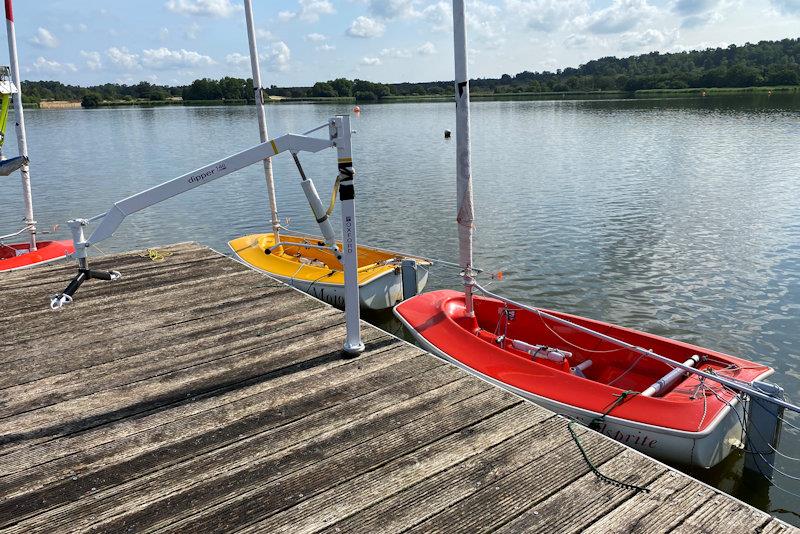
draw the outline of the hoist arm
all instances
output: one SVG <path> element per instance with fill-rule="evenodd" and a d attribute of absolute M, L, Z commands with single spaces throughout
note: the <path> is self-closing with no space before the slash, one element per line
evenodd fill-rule
<path fill-rule="evenodd" d="M 72 301 L 72 297 L 84 281 L 91 279 L 115 280 L 121 275 L 115 271 L 98 271 L 89 269 L 87 255 L 88 248 L 112 236 L 127 216 L 159 203 L 170 198 L 287 151 L 294 153 L 301 152 L 315 153 L 331 147 L 338 148 L 340 174 L 342 170 L 341 158 L 344 147 L 349 157 L 350 138 L 349 119 L 343 116 L 337 116 L 304 135 L 288 134 L 263 143 L 190 172 L 117 202 L 106 212 L 89 219 L 74 219 L 67 222 L 72 233 L 75 250 L 74 256 L 78 263 L 78 273 L 63 292 L 51 297 L 51 308 L 57 309 Z M 328 127 L 328 138 L 312 137 L 306 134 Z M 87 239 L 83 233 L 89 224 L 98 221 L 98 225 Z"/>
<path fill-rule="evenodd" d="M 84 227 L 86 223 L 100 220 L 99 224 L 87 240 L 75 242 L 76 257 L 80 258 L 79 248 L 85 254 L 85 249 L 112 236 L 125 217 L 153 205 L 247 167 L 286 151 L 297 152 L 303 151 L 315 153 L 335 145 L 335 129 L 328 139 L 292 134 L 284 135 L 210 164 L 119 201 L 107 212 L 86 221 L 77 219 L 78 224 Z M 70 227 L 74 226 L 70 220 Z"/>

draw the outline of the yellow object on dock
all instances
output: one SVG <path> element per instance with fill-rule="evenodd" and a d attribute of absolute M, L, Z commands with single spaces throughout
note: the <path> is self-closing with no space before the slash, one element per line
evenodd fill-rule
<path fill-rule="evenodd" d="M 229 246 L 244 263 L 255 269 L 266 273 L 321 300 L 340 307 L 344 305 L 344 275 L 341 264 L 332 251 L 303 247 L 302 244 L 318 246 L 325 246 L 322 239 L 308 236 L 280 235 L 282 246 L 277 248 L 274 233 L 246 235 L 230 241 Z M 403 300 L 402 281 L 400 266 L 402 259 L 411 258 L 417 262 L 417 290 L 421 292 L 427 281 L 429 261 L 393 252 L 360 245 L 358 249 L 358 278 L 362 308 L 379 310 L 389 308 Z M 340 250 L 342 243 L 336 243 Z"/>

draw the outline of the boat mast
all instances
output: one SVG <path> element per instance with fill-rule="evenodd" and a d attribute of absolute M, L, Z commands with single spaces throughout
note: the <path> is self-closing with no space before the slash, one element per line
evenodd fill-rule
<path fill-rule="evenodd" d="M 254 93 L 259 125 L 260 139 L 262 143 L 268 141 L 268 135 L 259 62 L 253 17 L 251 0 L 244 0 L 247 30 L 248 36 Z M 271 158 L 266 158 L 263 163 L 271 211 L 271 220 L 275 243 L 280 242 L 279 235 L 280 224 L 278 214 Z"/>
<path fill-rule="evenodd" d="M 467 316 L 474 317 L 472 292 L 474 282 L 472 269 L 473 263 L 473 230 L 474 213 L 471 177 L 470 116 L 469 105 L 469 81 L 467 73 L 467 62 L 465 12 L 464 0 L 453 0 L 455 80 L 457 163 L 457 218 L 459 237 L 459 254 L 460 266 L 463 270 L 463 281 Z"/>
<path fill-rule="evenodd" d="M 17 89 L 17 94 L 13 96 L 16 134 L 18 143 L 19 156 L 23 157 L 25 162 L 21 168 L 21 172 L 25 210 L 25 224 L 29 232 L 29 250 L 36 250 L 36 230 L 33 209 L 29 167 L 27 162 L 28 156 L 22 101 L 22 86 L 19 74 L 18 57 L 17 52 L 13 14 L 12 0 L 5 0 L 5 10 L 9 53 L 12 81 Z"/>

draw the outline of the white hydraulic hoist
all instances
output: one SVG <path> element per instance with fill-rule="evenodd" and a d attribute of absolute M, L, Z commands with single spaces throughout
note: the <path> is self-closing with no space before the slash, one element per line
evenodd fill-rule
<path fill-rule="evenodd" d="M 363 351 L 359 325 L 360 320 L 354 191 L 354 173 L 352 163 L 350 120 L 348 116 L 335 116 L 326 123 L 300 135 L 286 134 L 225 158 L 116 202 L 108 211 L 88 219 L 77 218 L 67 221 L 72 233 L 78 267 L 78 272 L 63 292 L 51 297 L 51 308 L 58 309 L 71 302 L 75 293 L 85 281 L 92 279 L 113 281 L 120 277 L 120 272 L 89 269 L 87 252 L 90 247 L 112 236 L 125 217 L 168 199 L 284 152 L 291 152 L 301 174 L 303 189 L 324 237 L 324 244 L 304 244 L 292 243 L 293 246 L 331 250 L 342 263 L 345 277 L 345 310 L 347 322 L 344 349 L 348 354 L 357 354 Z M 338 161 L 337 180 L 342 220 L 342 251 L 337 247 L 333 228 L 314 186 L 302 171 L 297 154 L 301 152 L 316 153 L 328 148 L 336 148 Z M 327 127 L 328 138 L 315 137 L 308 135 Z M 84 230 L 88 225 L 100 221 L 87 239 Z"/>

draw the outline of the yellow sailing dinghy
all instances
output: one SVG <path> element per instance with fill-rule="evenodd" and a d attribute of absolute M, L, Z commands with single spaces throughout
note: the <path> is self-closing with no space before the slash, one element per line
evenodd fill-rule
<path fill-rule="evenodd" d="M 274 232 L 244 236 L 230 241 L 229 245 L 241 260 L 250 266 L 332 305 L 344 307 L 344 275 L 340 261 L 331 249 L 324 248 L 324 240 L 310 236 L 280 234 L 277 244 Z M 404 299 L 402 264 L 404 260 L 414 260 L 416 273 L 416 293 L 423 289 L 427 281 L 429 261 L 392 252 L 358 245 L 358 276 L 360 303 L 362 308 L 377 310 L 390 308 Z M 341 243 L 337 241 L 337 248 L 341 251 Z"/>
<path fill-rule="evenodd" d="M 271 159 L 263 160 L 271 208 L 272 232 L 239 237 L 229 242 L 231 249 L 247 265 L 310 294 L 332 305 L 345 307 L 344 268 L 342 262 L 342 243 L 337 241 L 329 217 L 333 210 L 336 194 L 340 192 L 342 200 L 352 199 L 354 195 L 352 185 L 339 185 L 343 178 L 352 178 L 353 171 L 348 134 L 346 140 L 338 139 L 336 144 L 339 154 L 339 172 L 328 209 L 324 208 L 312 181 L 305 175 L 296 151 L 291 152 L 301 178 L 301 184 L 323 237 L 285 233 L 279 222 L 272 171 Z M 423 289 L 427 281 L 429 261 L 371 247 L 357 246 L 357 258 L 360 304 L 363 308 L 378 310 L 391 308 L 406 297 L 410 297 Z M 258 61 L 251 61 L 253 85 L 262 144 L 268 138 L 261 79 Z M 251 57 L 255 59 L 257 47 L 251 7 L 247 1 L 245 13 Z M 349 233 L 354 228 L 355 214 L 342 212 L 344 237 L 355 237 Z M 317 129 L 304 133 L 308 135 Z"/>

